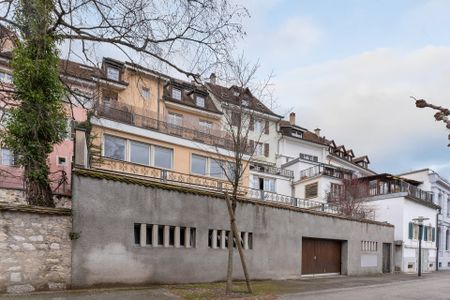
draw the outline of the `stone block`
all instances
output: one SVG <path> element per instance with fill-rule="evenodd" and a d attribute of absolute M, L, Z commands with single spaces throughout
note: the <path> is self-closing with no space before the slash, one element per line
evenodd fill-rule
<path fill-rule="evenodd" d="M 56 243 L 52 243 L 51 242 L 50 249 L 55 250 L 59 250 L 60 248 L 60 244 Z"/>
<path fill-rule="evenodd" d="M 49 282 L 48 284 L 48 288 L 51 290 L 62 290 L 66 289 L 66 285 L 65 283 Z"/>
<path fill-rule="evenodd" d="M 35 236 L 31 236 L 30 235 L 29 240 L 32 241 L 38 242 L 43 241 L 43 236 L 41 235 L 36 235 Z"/>
<path fill-rule="evenodd" d="M 21 282 L 22 278 L 21 273 L 19 272 L 14 272 L 10 273 L 10 281 L 15 282 Z"/>
<path fill-rule="evenodd" d="M 26 239 L 22 236 L 14 235 L 13 238 L 18 241 L 23 241 Z"/>
<path fill-rule="evenodd" d="M 16 293 L 14 294 L 22 293 L 26 293 L 33 292 L 35 289 L 32 285 L 28 284 L 23 284 L 25 285 L 16 285 L 8 286 L 7 289 L 7 293 Z"/>
<path fill-rule="evenodd" d="M 36 250 L 35 246 L 29 243 L 23 243 L 22 245 L 24 250 L 31 251 L 32 251 Z"/>

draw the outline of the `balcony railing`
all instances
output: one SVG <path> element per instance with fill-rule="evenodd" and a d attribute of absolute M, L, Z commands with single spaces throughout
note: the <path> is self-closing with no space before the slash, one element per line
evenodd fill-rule
<path fill-rule="evenodd" d="M 319 164 L 319 165 L 311 167 L 300 172 L 300 180 L 318 176 L 323 175 L 340 179 L 352 179 L 353 175 L 352 176 L 352 171 L 340 168 L 334 167 L 328 166 L 330 165 Z"/>
<path fill-rule="evenodd" d="M 167 170 L 154 167 L 136 164 L 125 161 L 117 160 L 103 157 L 100 159 L 95 159 L 92 168 L 110 171 L 116 173 L 121 173 L 148 180 L 190 187 L 213 192 L 217 192 L 232 191 L 232 186 L 228 181 L 213 178 L 182 173 L 170 170 Z M 244 187 L 240 187 L 238 193 L 240 196 L 263 201 L 284 204 L 290 206 L 317 211 L 321 211 L 334 214 L 339 214 L 338 210 L 331 205 L 315 201 L 311 201 L 280 194 L 273 192 L 260 190 Z"/>
<path fill-rule="evenodd" d="M 256 164 L 252 164 L 250 167 L 251 172 L 252 171 L 270 174 L 272 175 L 276 175 L 292 178 L 294 177 L 294 172 L 290 170 L 279 168 L 271 166 L 265 166 Z"/>
<path fill-rule="evenodd" d="M 398 193 L 407 193 L 411 197 L 428 202 L 433 203 L 433 194 L 430 192 L 421 190 L 421 189 L 413 185 L 401 180 L 373 180 L 368 183 L 369 189 L 369 195 L 372 196 L 391 194 Z"/>
<path fill-rule="evenodd" d="M 156 131 L 209 145 L 229 150 L 233 150 L 233 143 L 227 136 L 227 132 L 215 130 L 213 134 L 209 132 L 185 127 L 158 120 L 154 118 L 138 114 L 134 112 L 103 104 L 98 104 L 97 111 L 98 116 L 115 121 L 147 129 Z"/>

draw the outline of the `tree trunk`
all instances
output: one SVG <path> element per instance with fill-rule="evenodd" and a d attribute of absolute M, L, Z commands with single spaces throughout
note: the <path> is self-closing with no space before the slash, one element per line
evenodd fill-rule
<path fill-rule="evenodd" d="M 232 289 L 232 283 L 233 263 L 233 249 L 233 233 L 231 230 L 228 234 L 228 260 L 227 275 L 226 290 L 226 294 L 227 294 L 231 293 Z M 231 222 L 230 224 L 230 228 L 231 228 Z"/>
<path fill-rule="evenodd" d="M 25 180 L 26 200 L 29 205 L 51 207 L 55 207 L 53 199 L 53 194 L 50 186 L 47 181 L 43 182 L 30 176 L 27 176 L 27 174 L 30 174 L 30 170 L 25 171 Z M 41 172 L 43 170 L 38 170 Z"/>
<path fill-rule="evenodd" d="M 225 193 L 225 198 L 227 205 L 230 218 L 230 227 L 236 241 L 236 243 L 240 257 L 241 262 L 246 282 L 248 292 L 253 294 L 247 267 L 243 250 L 240 236 L 238 233 L 235 216 L 235 209 L 233 210 L 232 204 L 231 204 L 228 193 Z M 229 249 L 230 247 L 230 240 L 228 243 Z M 228 287 L 228 281 L 227 283 L 227 289 Z"/>

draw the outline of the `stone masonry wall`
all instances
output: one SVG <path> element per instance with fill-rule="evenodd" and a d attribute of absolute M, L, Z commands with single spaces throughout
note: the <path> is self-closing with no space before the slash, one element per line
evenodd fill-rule
<path fill-rule="evenodd" d="M 5 203 L 17 205 L 27 205 L 27 203 L 25 199 L 25 194 L 23 190 L 8 188 L 0 188 L 0 203 Z M 71 208 L 71 198 L 67 196 L 57 195 L 53 196 L 55 204 L 56 207 L 67 208 Z"/>
<path fill-rule="evenodd" d="M 23 208 L 1 205 L 0 210 L 0 293 L 5 292 L 12 293 L 29 292 L 37 290 L 45 290 L 66 289 L 71 283 L 71 242 L 69 235 L 72 229 L 70 210 L 65 209 Z"/>

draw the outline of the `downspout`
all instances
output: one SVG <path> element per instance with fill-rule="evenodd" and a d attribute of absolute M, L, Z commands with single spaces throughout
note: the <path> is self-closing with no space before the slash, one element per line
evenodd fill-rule
<path fill-rule="evenodd" d="M 160 115 L 160 76 L 158 76 L 157 91 L 157 128 L 159 131 Z"/>
<path fill-rule="evenodd" d="M 436 215 L 436 271 L 439 271 L 439 251 L 440 237 L 440 233 L 441 233 L 439 229 L 439 216 L 441 213 L 441 207 L 440 209 L 439 207 L 438 212 Z"/>

